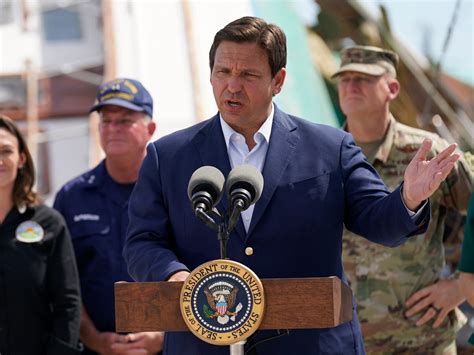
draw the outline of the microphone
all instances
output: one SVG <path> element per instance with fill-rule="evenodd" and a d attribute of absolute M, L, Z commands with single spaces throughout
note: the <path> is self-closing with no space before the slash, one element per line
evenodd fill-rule
<path fill-rule="evenodd" d="M 196 170 L 191 177 L 188 184 L 188 196 L 191 202 L 194 211 L 197 215 L 199 210 L 203 212 L 211 211 L 214 206 L 221 200 L 225 179 L 220 170 L 212 166 L 203 166 Z"/>
<path fill-rule="evenodd" d="M 229 175 L 226 182 L 225 188 L 229 203 L 229 209 L 232 209 L 231 215 L 229 219 L 229 231 L 234 228 L 239 216 L 239 213 L 249 208 L 253 204 L 257 202 L 260 197 L 263 190 L 264 180 L 262 175 L 258 169 L 251 165 L 241 165 L 234 168 Z"/>

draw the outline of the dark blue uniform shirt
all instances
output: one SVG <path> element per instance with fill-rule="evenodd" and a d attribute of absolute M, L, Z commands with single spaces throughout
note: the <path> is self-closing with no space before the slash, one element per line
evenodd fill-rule
<path fill-rule="evenodd" d="M 75 251 L 79 273 L 83 304 L 96 327 L 100 331 L 115 331 L 114 292 L 114 283 L 118 281 L 132 281 L 127 271 L 125 261 L 122 255 L 122 250 L 128 222 L 128 200 L 133 188 L 134 184 L 117 184 L 108 174 L 103 160 L 98 166 L 67 183 L 57 194 L 54 207 L 61 212 L 65 219 L 70 231 Z"/>

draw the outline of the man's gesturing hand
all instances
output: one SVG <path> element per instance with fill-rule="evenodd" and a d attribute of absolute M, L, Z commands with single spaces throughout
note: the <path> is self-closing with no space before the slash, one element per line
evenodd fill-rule
<path fill-rule="evenodd" d="M 410 210 L 415 211 L 423 201 L 427 199 L 437 190 L 441 183 L 448 175 L 453 168 L 456 161 L 460 158 L 460 154 L 455 152 L 457 145 L 452 144 L 428 162 L 427 155 L 431 148 L 433 142 L 429 139 L 425 139 L 420 148 L 405 170 L 404 177 L 403 198 L 406 205 Z"/>

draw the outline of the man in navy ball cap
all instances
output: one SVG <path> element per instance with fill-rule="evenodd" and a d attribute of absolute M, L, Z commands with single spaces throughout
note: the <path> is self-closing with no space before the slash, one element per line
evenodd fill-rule
<path fill-rule="evenodd" d="M 98 90 L 97 100 L 89 112 L 97 111 L 100 117 L 99 126 L 100 142 L 105 154 L 105 159 L 96 167 L 67 183 L 56 196 L 55 206 L 63 215 L 71 232 L 80 276 L 83 305 L 81 319 L 80 337 L 86 348 L 85 354 L 104 353 L 110 354 L 123 353 L 156 353 L 162 349 L 163 334 L 158 332 L 143 332 L 124 335 L 115 333 L 114 293 L 113 286 L 116 281 L 133 281 L 129 275 L 122 254 L 122 249 L 128 222 L 128 200 L 137 179 L 140 165 L 146 153 L 146 146 L 155 131 L 156 126 L 152 119 L 153 115 L 153 100 L 150 94 L 138 80 L 119 78 L 101 85 Z"/>

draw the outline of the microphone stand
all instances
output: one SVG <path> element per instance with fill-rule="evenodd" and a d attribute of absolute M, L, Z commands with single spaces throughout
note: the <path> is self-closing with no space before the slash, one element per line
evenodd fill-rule
<path fill-rule="evenodd" d="M 226 217 L 222 218 L 222 222 L 218 223 L 210 216 L 206 212 L 200 205 L 195 210 L 196 215 L 204 224 L 212 229 L 217 232 L 217 239 L 219 240 L 220 248 L 220 259 L 228 259 L 227 254 L 227 246 L 229 238 L 230 232 L 229 225 Z M 221 217 L 221 214 L 216 213 L 217 216 Z"/>
<path fill-rule="evenodd" d="M 227 225 L 224 220 L 224 222 L 218 225 L 218 238 L 220 245 L 220 255 L 221 259 L 228 259 L 227 254 L 227 245 L 229 238 L 230 232 Z"/>
<path fill-rule="evenodd" d="M 196 216 L 206 225 L 217 232 L 220 246 L 220 255 L 221 259 L 228 259 L 227 254 L 227 246 L 229 238 L 231 232 L 235 227 L 237 223 L 241 213 L 244 208 L 244 203 L 242 200 L 238 199 L 235 204 L 232 212 L 229 217 L 227 214 L 223 218 L 217 210 L 216 216 L 221 217 L 222 221 L 218 223 L 210 216 L 206 212 L 204 206 L 200 205 L 196 206 L 195 212 Z"/>

